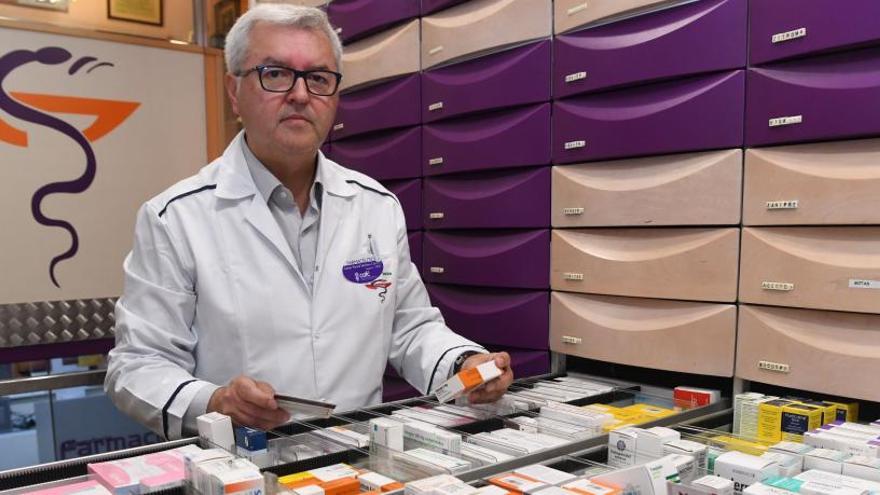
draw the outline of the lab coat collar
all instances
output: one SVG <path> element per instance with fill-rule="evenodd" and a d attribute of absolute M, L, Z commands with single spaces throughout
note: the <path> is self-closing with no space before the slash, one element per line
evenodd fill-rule
<path fill-rule="evenodd" d="M 244 131 L 241 131 L 232 141 L 221 156 L 222 165 L 219 169 L 217 179 L 217 187 L 214 192 L 217 197 L 227 199 L 240 199 L 259 193 L 247 166 L 243 150 Z M 347 197 L 352 196 L 358 191 L 344 180 L 344 169 L 333 161 L 326 158 L 320 150 L 318 156 L 318 165 L 322 175 L 322 182 L 325 192 L 336 196 Z"/>

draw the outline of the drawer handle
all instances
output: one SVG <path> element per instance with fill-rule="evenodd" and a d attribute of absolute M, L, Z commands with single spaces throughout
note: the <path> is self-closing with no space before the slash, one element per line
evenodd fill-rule
<path fill-rule="evenodd" d="M 440 165 L 444 163 L 444 158 L 442 157 L 437 157 L 429 159 L 428 164 L 431 165 Z"/>
<path fill-rule="evenodd" d="M 434 266 L 430 267 L 430 273 L 442 274 L 446 271 L 445 270 L 443 267 Z"/>
<path fill-rule="evenodd" d="M 561 341 L 566 344 L 578 344 L 582 343 L 582 338 L 578 337 L 564 335 L 564 336 L 561 337 Z"/>
<path fill-rule="evenodd" d="M 795 115 L 793 116 L 786 116 L 774 118 L 769 119 L 769 127 L 776 127 L 792 125 L 801 124 L 803 121 L 803 115 Z"/>
<path fill-rule="evenodd" d="M 766 201 L 766 210 L 776 210 L 797 209 L 799 205 L 798 200 L 782 200 L 778 201 Z"/>
<path fill-rule="evenodd" d="M 777 43 L 789 41 L 805 37 L 807 35 L 807 31 L 805 27 L 803 27 L 798 29 L 774 34 L 771 37 L 771 43 Z"/>
<path fill-rule="evenodd" d="M 570 16 L 575 14 L 588 8 L 588 2 L 584 2 L 584 3 L 578 5 L 570 8 L 567 11 L 567 15 Z"/>
<path fill-rule="evenodd" d="M 771 362 L 762 360 L 758 362 L 759 369 L 781 373 L 786 373 L 786 374 L 790 372 L 790 367 L 788 364 Z"/>
<path fill-rule="evenodd" d="M 445 48 L 442 46 L 438 46 L 429 50 L 429 55 L 434 55 L 442 51 Z"/>
<path fill-rule="evenodd" d="M 849 288 L 860 289 L 880 289 L 880 280 L 858 279 L 850 279 L 848 284 Z"/>
<path fill-rule="evenodd" d="M 568 208 L 563 208 L 563 215 L 569 216 L 573 216 L 582 215 L 584 212 L 584 208 L 580 207 L 570 207 Z"/>
<path fill-rule="evenodd" d="M 782 291 L 792 291 L 795 287 L 793 283 L 766 281 L 762 281 L 761 288 L 765 290 Z"/>
<path fill-rule="evenodd" d="M 438 110 L 443 109 L 444 105 L 445 104 L 441 101 L 442 102 L 436 102 L 428 106 L 428 110 L 430 111 L 434 111 Z"/>
<path fill-rule="evenodd" d="M 333 126 L 333 130 L 336 131 L 342 130 L 344 128 L 344 124 L 342 123 L 338 123 Z"/>
<path fill-rule="evenodd" d="M 564 274 L 563 272 L 563 279 L 569 281 L 583 281 L 584 279 L 584 274 L 580 273 L 565 272 Z"/>
<path fill-rule="evenodd" d="M 576 140 L 574 141 L 570 141 L 565 143 L 564 145 L 564 149 L 567 150 L 575 149 L 579 148 L 583 148 L 587 145 L 585 140 Z"/>
<path fill-rule="evenodd" d="M 442 212 L 432 212 L 430 213 L 429 214 L 429 218 L 432 219 L 443 219 L 446 215 Z"/>
<path fill-rule="evenodd" d="M 586 71 L 580 71 L 582 72 L 573 73 L 565 76 L 565 83 L 570 83 L 585 79 L 586 79 L 587 75 Z"/>

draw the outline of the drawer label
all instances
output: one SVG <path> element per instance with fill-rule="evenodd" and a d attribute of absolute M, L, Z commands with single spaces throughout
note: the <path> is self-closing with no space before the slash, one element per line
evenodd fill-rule
<path fill-rule="evenodd" d="M 429 111 L 434 111 L 442 109 L 444 106 L 443 102 L 436 102 L 434 103 L 429 105 L 428 108 Z"/>
<path fill-rule="evenodd" d="M 788 364 L 771 362 L 763 360 L 758 362 L 758 367 L 761 369 L 781 373 L 790 373 L 790 367 Z"/>
<path fill-rule="evenodd" d="M 444 163 L 444 161 L 443 157 L 435 157 L 437 158 L 432 158 L 428 160 L 429 165 L 439 165 Z"/>
<path fill-rule="evenodd" d="M 582 343 L 582 338 L 578 337 L 563 335 L 560 340 L 564 343 L 569 344 L 578 344 Z"/>
<path fill-rule="evenodd" d="M 777 201 L 766 201 L 766 208 L 769 210 L 798 209 L 798 200 L 781 200 Z"/>
<path fill-rule="evenodd" d="M 766 281 L 762 281 L 761 288 L 765 290 L 784 291 L 791 291 L 795 288 L 793 283 L 780 282 Z"/>
<path fill-rule="evenodd" d="M 442 51 L 445 48 L 442 46 L 438 46 L 429 50 L 429 55 L 434 55 Z"/>
<path fill-rule="evenodd" d="M 805 27 L 785 32 L 777 33 L 771 36 L 771 43 L 777 43 L 784 42 L 805 37 L 807 35 L 807 31 Z"/>
<path fill-rule="evenodd" d="M 432 212 L 430 213 L 429 214 L 429 218 L 432 219 L 443 219 L 446 215 L 442 212 Z"/>
<path fill-rule="evenodd" d="M 583 3 L 575 6 L 568 9 L 567 11 L 567 15 L 570 16 L 587 9 L 588 7 L 588 1 Z"/>
<path fill-rule="evenodd" d="M 880 289 L 880 280 L 858 279 L 849 279 L 849 288 L 862 289 Z"/>
<path fill-rule="evenodd" d="M 333 126 L 333 130 L 336 131 L 342 130 L 344 128 L 344 124 L 342 123 L 338 123 Z"/>
<path fill-rule="evenodd" d="M 574 281 L 583 281 L 585 276 L 581 273 L 576 273 L 567 272 L 563 273 L 563 280 Z"/>
<path fill-rule="evenodd" d="M 795 115 L 793 116 L 787 116 L 769 119 L 769 127 L 777 127 L 790 125 L 801 124 L 803 121 L 803 115 Z"/>
<path fill-rule="evenodd" d="M 441 267 L 434 266 L 430 267 L 430 272 L 433 273 L 441 274 L 445 272 L 445 269 L 442 267 Z"/>
<path fill-rule="evenodd" d="M 566 83 L 570 83 L 581 80 L 586 79 L 587 75 L 588 74 L 584 71 L 580 71 L 582 72 L 573 73 L 565 76 L 565 81 Z"/>
<path fill-rule="evenodd" d="M 565 143 L 564 145 L 564 149 L 567 150 L 575 149 L 579 148 L 583 148 L 587 145 L 586 144 L 585 140 L 578 140 L 574 141 L 570 141 Z"/>
<path fill-rule="evenodd" d="M 570 207 L 568 208 L 563 208 L 563 215 L 569 216 L 573 216 L 582 215 L 584 212 L 584 208 L 580 207 Z"/>

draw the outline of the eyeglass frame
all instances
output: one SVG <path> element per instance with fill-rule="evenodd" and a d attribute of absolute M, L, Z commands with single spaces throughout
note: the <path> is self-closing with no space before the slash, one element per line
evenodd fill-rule
<path fill-rule="evenodd" d="M 307 92 L 316 96 L 332 96 L 338 92 L 342 78 L 342 74 L 328 69 L 319 69 L 299 70 L 285 66 L 272 64 L 273 65 L 258 65 L 245 71 L 234 74 L 237 77 L 245 77 L 253 72 L 257 72 L 261 88 L 266 92 L 277 93 L 285 93 L 290 91 L 295 87 L 298 80 L 302 78 L 306 87 Z M 263 72 L 268 69 L 282 69 L 287 70 L 293 73 L 294 77 L 290 87 L 285 90 L 273 90 L 267 89 L 262 79 Z M 334 91 L 329 94 L 319 94 L 311 90 L 307 81 L 306 76 L 314 72 L 329 73 L 336 77 L 336 83 Z"/>

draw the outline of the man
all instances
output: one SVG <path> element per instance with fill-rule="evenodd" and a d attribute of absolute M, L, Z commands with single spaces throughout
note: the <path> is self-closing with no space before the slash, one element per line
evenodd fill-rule
<path fill-rule="evenodd" d="M 498 399 L 513 380 L 507 353 L 493 354 L 447 329 L 438 310 L 431 307 L 423 284 L 410 261 L 403 212 L 396 198 L 374 180 L 327 160 L 318 150 L 330 130 L 337 106 L 341 44 L 322 12 L 316 9 L 281 5 L 259 5 L 242 16 L 228 34 L 226 48 L 228 97 L 245 127 L 220 158 L 146 203 L 138 214 L 134 246 L 125 263 L 125 292 L 116 307 L 116 346 L 111 352 L 105 387 L 118 408 L 170 439 L 195 430 L 195 417 L 208 411 L 219 411 L 246 425 L 270 429 L 290 419 L 272 398 L 276 392 L 329 401 L 344 410 L 380 402 L 382 373 L 387 361 L 421 392 L 428 393 L 454 372 L 492 359 L 505 373 L 469 398 L 480 403 Z"/>

